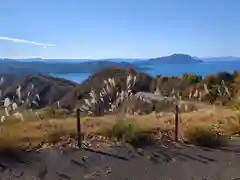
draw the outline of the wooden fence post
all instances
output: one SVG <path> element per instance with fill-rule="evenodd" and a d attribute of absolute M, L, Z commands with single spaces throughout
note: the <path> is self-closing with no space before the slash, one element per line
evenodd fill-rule
<path fill-rule="evenodd" d="M 80 115 L 80 109 L 77 109 L 76 115 L 76 119 L 77 123 L 76 121 L 77 129 L 77 141 L 78 147 L 81 147 L 81 130 Z"/>
<path fill-rule="evenodd" d="M 175 140 L 177 143 L 178 139 L 178 134 L 179 126 L 178 128 L 179 124 L 179 108 L 178 103 L 175 107 Z"/>

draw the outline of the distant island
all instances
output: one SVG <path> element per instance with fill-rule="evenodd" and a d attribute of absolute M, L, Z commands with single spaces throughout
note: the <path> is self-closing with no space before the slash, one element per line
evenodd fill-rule
<path fill-rule="evenodd" d="M 170 56 L 161 57 L 150 59 L 149 60 L 149 61 L 153 61 L 165 64 L 188 64 L 199 63 L 203 62 L 202 60 L 198 59 L 186 54 L 174 54 Z"/>

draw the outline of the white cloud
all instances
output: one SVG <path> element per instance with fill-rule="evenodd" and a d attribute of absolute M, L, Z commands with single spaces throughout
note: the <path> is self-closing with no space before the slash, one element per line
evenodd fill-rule
<path fill-rule="evenodd" d="M 0 36 L 0 40 L 10 41 L 16 43 L 21 43 L 30 44 L 38 46 L 42 46 L 44 48 L 56 46 L 55 44 L 49 44 L 36 42 L 27 40 L 20 39 L 7 37 Z"/>

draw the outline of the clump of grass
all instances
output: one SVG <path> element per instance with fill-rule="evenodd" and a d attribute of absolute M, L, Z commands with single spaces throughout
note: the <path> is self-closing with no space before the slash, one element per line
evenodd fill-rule
<path fill-rule="evenodd" d="M 136 124 L 128 122 L 125 120 L 118 120 L 114 126 L 113 125 L 112 133 L 111 135 L 119 139 L 121 139 L 125 137 L 126 138 L 130 140 L 136 138 L 136 137 L 140 132 L 139 128 L 136 125 Z"/>
<path fill-rule="evenodd" d="M 186 131 L 185 132 L 185 137 L 187 141 L 188 142 L 196 145 L 210 147 L 217 147 L 228 144 L 227 143 L 227 139 L 228 139 L 226 135 L 224 135 L 210 127 L 204 126 L 200 126 L 200 125 L 198 126 L 188 127 Z"/>
<path fill-rule="evenodd" d="M 233 110 L 238 111 L 240 110 L 240 100 L 234 100 L 230 101 L 227 105 Z"/>
<path fill-rule="evenodd" d="M 131 120 L 123 119 L 125 120 L 117 120 L 117 121 L 109 131 L 107 132 L 109 137 L 125 142 L 126 142 L 134 146 L 142 146 L 150 143 L 154 143 L 152 141 L 151 135 L 150 133 L 145 131 L 137 125 L 138 124 Z"/>

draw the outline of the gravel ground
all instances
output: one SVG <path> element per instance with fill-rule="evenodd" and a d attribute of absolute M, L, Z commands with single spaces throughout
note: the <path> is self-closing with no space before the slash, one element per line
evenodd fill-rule
<path fill-rule="evenodd" d="M 119 146 L 111 147 L 99 145 L 95 148 L 94 143 L 91 149 L 76 149 L 72 148 L 67 150 L 61 150 L 54 148 L 46 148 L 38 152 L 10 152 L 0 156 L 0 179 L 23 180 L 43 179 L 50 180 L 80 180 L 84 179 L 118 180 L 164 180 L 168 179 L 179 180 L 197 179 L 201 180 L 205 179 L 240 180 L 240 139 L 234 139 L 228 147 L 224 147 L 216 149 L 205 148 L 183 145 L 173 145 L 169 147 L 162 146 L 158 148 L 148 147 L 136 149 L 127 144 Z"/>

